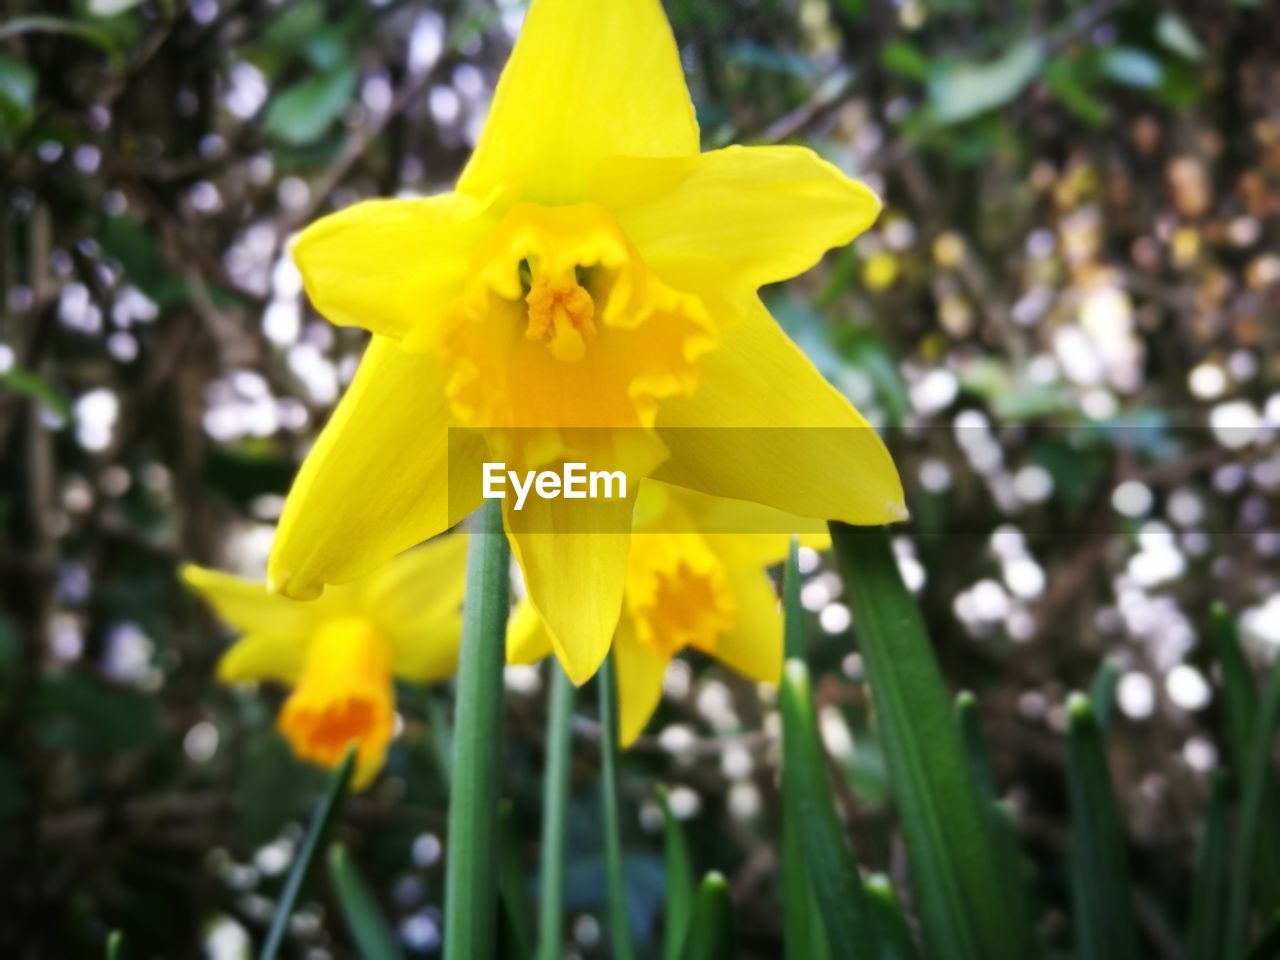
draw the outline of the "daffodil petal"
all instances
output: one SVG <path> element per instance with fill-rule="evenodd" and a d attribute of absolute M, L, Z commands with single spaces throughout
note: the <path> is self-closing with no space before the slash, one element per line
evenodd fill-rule
<path fill-rule="evenodd" d="M 660 702 L 666 669 L 670 658 L 639 641 L 636 637 L 629 618 L 623 616 L 614 645 L 616 659 L 619 708 L 619 742 L 623 748 L 630 746 L 642 733 Z"/>
<path fill-rule="evenodd" d="M 223 622 L 242 633 L 293 640 L 301 644 L 307 636 L 314 611 L 268 591 L 264 583 L 187 563 L 181 570 L 182 579 L 205 599 Z"/>
<path fill-rule="evenodd" d="M 467 538 L 459 535 L 445 535 L 396 556 L 390 562 L 359 582 L 362 606 L 384 634 L 392 639 L 397 654 L 401 645 L 415 646 L 424 641 L 431 641 L 441 628 L 452 623 L 460 608 L 464 590 Z"/>
<path fill-rule="evenodd" d="M 382 199 L 363 201 L 313 222 L 293 242 L 291 250 L 309 296 L 318 311 L 334 324 L 361 327 L 400 341 L 443 316 L 443 309 L 462 289 L 471 252 L 491 226 L 483 216 L 486 204 L 464 194 L 452 193 L 417 199 Z"/>
<path fill-rule="evenodd" d="M 224 652 L 217 665 L 217 679 L 224 684 L 266 681 L 272 681 L 287 685 L 293 685 L 299 677 L 307 650 L 307 640 L 301 637 L 248 633 Z"/>
<path fill-rule="evenodd" d="M 620 615 L 630 541 L 629 526 L 635 491 L 629 490 L 626 499 L 582 501 L 571 510 L 564 501 L 530 497 L 521 511 L 516 511 L 510 498 L 504 501 L 504 524 L 526 583 L 528 600 L 545 622 L 560 662 L 575 685 L 583 684 L 597 671 L 607 652 Z"/>
<path fill-rule="evenodd" d="M 553 641 L 541 616 L 527 600 L 519 603 L 514 610 L 510 619 L 507 632 L 507 659 L 509 663 L 527 665 L 536 664 L 553 652 Z"/>
<path fill-rule="evenodd" d="M 677 265 L 683 275 L 693 266 L 703 280 L 750 294 L 763 285 L 794 277 L 815 265 L 827 250 L 848 244 L 874 222 L 882 205 L 876 194 L 806 148 L 796 146 L 730 147 L 695 156 L 664 158 L 622 157 L 608 159 L 593 176 L 592 198 L 609 208 L 647 262 L 662 275 L 665 265 Z"/>
<path fill-rule="evenodd" d="M 478 486 L 450 482 L 450 474 L 477 472 L 483 449 L 468 442 L 450 447 L 448 435 L 451 418 L 443 393 L 448 374 L 436 355 L 405 353 L 388 339 L 374 336 L 351 385 L 307 457 L 288 496 L 267 569 L 273 589 L 295 599 L 312 599 L 327 585 L 348 582 L 370 572 L 400 552 L 445 530 L 470 512 L 478 501 Z"/>
<path fill-rule="evenodd" d="M 780 677 L 783 657 L 783 624 L 776 593 L 767 575 L 761 569 L 730 569 L 728 575 L 737 608 L 737 616 L 733 627 L 717 639 L 712 654 L 732 669 L 758 682 L 777 683 Z"/>
<path fill-rule="evenodd" d="M 657 429 L 672 456 L 654 472 L 654 478 L 710 494 L 755 502 L 800 516 L 876 526 L 905 519 L 906 509 L 900 479 L 889 454 L 876 433 L 848 401 L 826 381 L 759 303 L 742 321 L 726 330 L 721 347 L 704 358 L 704 381 L 692 397 L 668 399 L 660 410 Z"/>
<path fill-rule="evenodd" d="M 590 171 L 607 155 L 676 156 L 697 153 L 699 143 L 698 129 L 674 39 L 659 0 L 533 0 L 518 39 L 500 79 L 482 136 L 460 179 L 458 189 L 480 198 L 505 187 L 518 198 L 546 204 L 566 203 L 582 198 Z"/>

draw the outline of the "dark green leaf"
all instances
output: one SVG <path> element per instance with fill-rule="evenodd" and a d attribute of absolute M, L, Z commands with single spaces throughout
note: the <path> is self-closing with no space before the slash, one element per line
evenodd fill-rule
<path fill-rule="evenodd" d="M 854 960 L 870 956 L 878 944 L 858 871 L 837 813 L 827 777 L 825 755 L 819 740 L 806 665 L 801 660 L 787 659 L 779 695 L 783 720 L 783 770 L 784 816 L 791 818 L 801 847 L 811 889 L 820 906 L 827 940 L 835 960 Z M 796 605 L 788 605 L 785 616 L 793 618 L 801 614 Z"/>
<path fill-rule="evenodd" d="M 1227 776 L 1220 773 L 1213 780 L 1209 802 L 1200 838 L 1192 898 L 1188 954 L 1189 960 L 1217 960 L 1225 942 L 1229 881 L 1229 836 L 1228 831 L 1229 793 Z"/>
<path fill-rule="evenodd" d="M 682 956 L 683 960 L 733 960 L 736 956 L 733 907 L 727 883 L 720 874 L 712 872 L 705 876 L 698 890 L 696 904 L 688 938 Z"/>
<path fill-rule="evenodd" d="M 557 960 L 563 950 L 564 880 L 566 846 L 574 687 L 554 656 L 548 666 L 551 676 L 551 689 L 548 706 L 547 733 L 547 760 L 544 774 L 540 885 L 540 903 L 538 941 L 538 953 L 541 960 Z"/>
<path fill-rule="evenodd" d="M 71 405 L 54 387 L 32 372 L 18 368 L 12 368 L 0 374 L 0 389 L 9 391 L 35 399 L 57 415 L 65 423 L 69 423 L 74 415 Z"/>
<path fill-rule="evenodd" d="M 619 787 L 618 727 L 619 723 L 618 690 L 615 655 L 611 651 L 606 657 L 598 676 L 600 703 L 601 741 L 601 784 L 603 823 L 608 889 L 609 919 L 613 954 L 617 960 L 629 960 L 633 957 L 621 834 L 621 803 Z"/>
<path fill-rule="evenodd" d="M 1225 957 L 1245 956 L 1249 932 L 1250 902 L 1257 899 L 1257 892 L 1253 889 L 1260 836 L 1259 831 L 1269 787 L 1272 782 L 1271 767 L 1271 750 L 1280 716 L 1280 663 L 1276 664 L 1268 679 L 1261 708 L 1251 734 L 1249 750 L 1242 765 L 1242 799 L 1232 851 L 1226 950 Z"/>
<path fill-rule="evenodd" d="M 519 841 L 513 820 L 514 812 L 509 802 L 504 802 L 501 807 L 499 822 L 498 877 L 500 896 L 508 934 L 508 953 L 521 960 L 528 960 L 533 956 L 534 940 L 532 925 L 532 915 L 526 891 L 526 881 L 520 860 Z"/>
<path fill-rule="evenodd" d="M 1249 761 L 1252 737 L 1257 715 L 1257 695 L 1253 674 L 1240 645 L 1235 620 L 1226 608 L 1219 604 L 1211 609 L 1211 630 L 1216 658 L 1221 670 L 1231 752 L 1234 769 L 1244 771 Z M 1274 776 L 1268 775 L 1261 804 L 1263 812 L 1258 823 L 1254 885 L 1255 906 L 1262 915 L 1273 915 L 1280 911 L 1280 796 L 1277 792 Z"/>
<path fill-rule="evenodd" d="M 931 955 L 960 958 L 1026 958 L 1040 954 L 1029 917 L 1010 907 L 1016 900 L 997 864 L 986 815 L 971 772 L 959 729 L 915 599 L 902 582 L 886 529 L 854 528 L 833 522 L 832 536 L 854 618 L 856 636 L 869 680 L 913 874 L 926 945 Z"/>
<path fill-rule="evenodd" d="M 874 875 L 867 878 L 864 885 L 880 937 L 880 960 L 916 960 L 918 953 L 903 916 L 900 904 L 888 878 L 882 875 Z"/>
<path fill-rule="evenodd" d="M 894 39 L 885 44 L 880 50 L 880 63 L 888 70 L 913 80 L 926 81 L 929 74 L 929 60 L 920 48 L 906 40 Z"/>
<path fill-rule="evenodd" d="M 1100 663 L 1091 685 L 1089 697 L 1099 728 L 1104 732 L 1109 728 L 1111 716 L 1114 708 L 1115 692 L 1119 676 L 1119 669 L 1111 659 L 1105 659 Z"/>
<path fill-rule="evenodd" d="M 1079 119 L 1093 126 L 1102 126 L 1111 118 L 1110 110 L 1104 101 L 1095 95 L 1082 75 L 1081 65 L 1077 61 L 1061 58 L 1056 58 L 1047 65 L 1045 72 L 1045 82 L 1050 92 Z"/>
<path fill-rule="evenodd" d="M 107 960 L 124 960 L 124 948 L 123 950 L 124 938 L 122 932 L 113 929 L 108 935 L 106 939 L 104 953 Z"/>
<path fill-rule="evenodd" d="M 1132 891 L 1123 830 L 1117 813 L 1101 732 L 1087 697 L 1076 693 L 1069 700 L 1068 776 L 1071 816 L 1070 866 L 1071 870 L 1074 942 L 1078 957 L 1136 960 L 1140 955 L 1132 902 Z"/>
<path fill-rule="evenodd" d="M 341 762 L 330 775 L 324 796 L 316 806 L 306 833 L 299 848 L 274 913 L 260 956 L 260 960 L 272 960 L 278 954 L 312 862 L 347 792 L 355 764 L 356 748 L 352 743 Z"/>
<path fill-rule="evenodd" d="M 328 850 L 328 862 L 330 877 L 336 893 L 336 898 L 360 956 L 364 960 L 394 960 L 402 955 L 392 932 L 389 928 L 375 897 L 351 859 L 345 847 L 335 843 Z"/>
<path fill-rule="evenodd" d="M 9 143 L 26 127 L 34 113 L 36 91 L 38 79 L 34 70 L 24 62 L 0 55 L 0 146 Z"/>
<path fill-rule="evenodd" d="M 663 812 L 666 885 L 663 948 L 662 955 L 665 960 L 679 960 L 694 908 L 695 894 L 693 866 L 684 832 L 670 805 L 665 789 L 660 789 L 658 796 Z"/>

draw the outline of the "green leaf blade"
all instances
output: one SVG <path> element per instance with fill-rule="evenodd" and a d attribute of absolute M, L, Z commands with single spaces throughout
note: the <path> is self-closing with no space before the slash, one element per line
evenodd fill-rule
<path fill-rule="evenodd" d="M 340 844 L 334 844 L 328 850 L 328 867 L 337 900 L 360 956 L 366 960 L 397 960 L 402 956 L 396 940 L 378 906 L 376 899 L 352 861 L 346 848 Z"/>

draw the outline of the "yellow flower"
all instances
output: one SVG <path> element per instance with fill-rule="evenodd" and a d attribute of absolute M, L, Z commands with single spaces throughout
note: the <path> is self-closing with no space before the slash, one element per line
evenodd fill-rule
<path fill-rule="evenodd" d="M 783 659 L 782 621 L 776 592 L 764 568 L 785 558 L 790 537 L 785 533 L 697 532 L 699 528 L 716 530 L 799 529 L 799 518 L 767 517 L 762 510 L 645 481 L 636 513 L 643 517 L 633 534 L 626 574 L 623 608 L 613 646 L 617 663 L 620 744 L 630 746 L 641 733 L 658 705 L 668 663 L 689 646 L 709 655 L 757 682 L 778 683 Z M 535 663 L 552 652 L 552 636 L 532 604 L 526 601 L 515 607 L 507 636 L 508 659 L 515 663 Z M 826 546 L 827 536 L 809 534 L 802 542 L 817 547 Z M 723 511 L 734 511 L 732 520 Z"/>
<path fill-rule="evenodd" d="M 365 327 L 375 335 L 350 388 L 303 465 L 287 502 L 269 568 L 272 588 L 297 599 L 314 598 L 326 585 L 348 582 L 465 517 L 480 501 L 480 462 L 501 460 L 523 471 L 570 459 L 814 517 L 877 525 L 905 516 L 900 480 L 884 447 L 865 421 L 791 343 L 757 298 L 759 287 L 795 276 L 866 229 L 881 209 L 876 195 L 806 149 L 794 146 L 734 147 L 699 154 L 699 134 L 674 39 L 657 0 L 535 0 L 496 92 L 484 132 L 454 191 L 426 198 L 365 201 L 320 220 L 301 233 L 293 248 L 309 297 L 332 323 Z M 582 513 L 539 504 L 516 513 L 507 499 L 504 520 L 533 602 L 552 630 L 556 652 L 576 684 L 590 678 L 605 655 L 621 611 L 634 489 L 630 496 Z M 448 433 L 455 427 L 470 429 L 451 449 Z"/>
<path fill-rule="evenodd" d="M 269 592 L 260 583 L 192 565 L 184 566 L 182 576 L 241 637 L 221 658 L 217 671 L 221 682 L 274 681 L 292 688 L 276 723 L 299 758 L 326 767 L 337 766 L 350 742 L 357 741 L 356 786 L 367 785 L 382 766 L 395 724 L 393 675 L 412 681 L 432 681 L 451 675 L 455 669 L 461 629 L 461 604 L 465 575 L 466 538 L 451 535 L 401 555 L 375 573 L 328 591 L 315 603 L 300 603 Z"/>

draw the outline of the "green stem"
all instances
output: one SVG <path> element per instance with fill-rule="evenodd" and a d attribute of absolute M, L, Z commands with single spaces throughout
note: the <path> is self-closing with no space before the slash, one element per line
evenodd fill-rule
<path fill-rule="evenodd" d="M 509 599 L 510 550 L 502 527 L 500 502 L 488 501 L 475 513 L 469 543 L 454 737 L 453 778 L 449 807 L 445 895 L 444 952 L 445 960 L 485 960 L 494 954 L 496 920 L 498 796 L 501 745 L 504 645 Z"/>
<path fill-rule="evenodd" d="M 547 728 L 547 760 L 544 775 L 544 796 L 541 856 L 538 957 L 542 960 L 558 960 L 563 951 L 563 925 L 567 812 L 571 750 L 571 735 L 574 687 L 557 660 L 550 657 L 551 684 Z"/>
<path fill-rule="evenodd" d="M 618 766 L 618 694 L 615 656 L 612 650 L 604 661 L 599 674 L 603 813 L 610 922 L 615 960 L 632 960 L 633 954 L 630 936 L 622 850 Z"/>
<path fill-rule="evenodd" d="M 259 956 L 261 960 L 272 960 L 278 954 L 303 885 L 309 872 L 311 864 L 349 786 L 356 758 L 356 745 L 352 742 L 338 767 L 330 775 L 324 795 L 315 810 L 276 907 L 265 943 Z"/>

